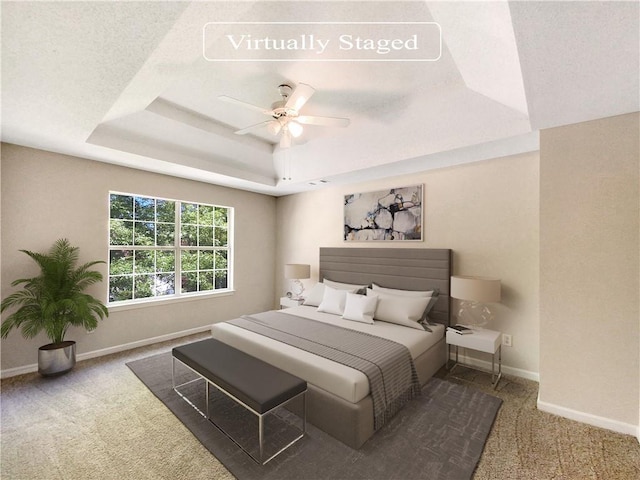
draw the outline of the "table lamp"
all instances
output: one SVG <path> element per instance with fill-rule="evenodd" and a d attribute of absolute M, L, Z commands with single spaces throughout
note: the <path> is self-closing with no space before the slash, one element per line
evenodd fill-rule
<path fill-rule="evenodd" d="M 293 280 L 294 288 L 292 287 L 293 299 L 297 300 L 301 298 L 302 294 L 304 291 L 304 286 L 300 280 L 310 278 L 310 265 L 304 264 L 285 264 L 285 269 L 284 271 L 286 279 Z"/>
<path fill-rule="evenodd" d="M 481 327 L 490 322 L 494 318 L 486 303 L 500 302 L 501 296 L 501 283 L 500 279 L 470 276 L 451 276 L 451 297 L 461 300 L 460 308 L 458 314 L 458 323 L 473 327 Z"/>

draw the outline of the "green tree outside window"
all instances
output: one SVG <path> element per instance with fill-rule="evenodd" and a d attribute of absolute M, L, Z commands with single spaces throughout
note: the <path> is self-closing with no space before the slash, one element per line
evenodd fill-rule
<path fill-rule="evenodd" d="M 229 244 L 231 209 L 226 207 L 164 199 L 138 195 L 111 193 L 110 197 L 109 242 L 109 302 L 113 303 L 158 297 L 166 297 L 225 289 L 229 288 Z"/>

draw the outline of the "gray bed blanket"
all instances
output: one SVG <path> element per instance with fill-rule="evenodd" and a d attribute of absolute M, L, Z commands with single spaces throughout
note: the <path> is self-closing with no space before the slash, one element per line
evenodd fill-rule
<path fill-rule="evenodd" d="M 378 430 L 411 399 L 420 394 L 420 386 L 415 366 L 408 349 L 403 345 L 393 341 L 362 332 L 276 311 L 270 311 L 249 315 L 226 322 L 239 327 L 260 334 L 353 368 L 363 372 L 369 380 L 374 412 L 374 430 Z"/>

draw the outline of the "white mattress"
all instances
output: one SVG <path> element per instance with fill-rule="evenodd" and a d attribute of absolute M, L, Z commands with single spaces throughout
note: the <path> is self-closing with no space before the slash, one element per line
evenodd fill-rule
<path fill-rule="evenodd" d="M 211 332 L 213 337 L 236 348 L 304 379 L 308 382 L 353 403 L 357 403 L 369 394 L 369 383 L 367 378 L 362 372 L 264 336 L 232 325 L 225 322 L 212 324 Z M 432 328 L 433 333 L 380 321 L 376 321 L 373 325 L 341 319 L 341 316 L 318 312 L 316 307 L 301 306 L 282 310 L 282 313 L 296 315 L 368 333 L 389 339 L 406 346 L 414 359 L 424 353 L 444 336 L 444 326 L 438 325 Z"/>

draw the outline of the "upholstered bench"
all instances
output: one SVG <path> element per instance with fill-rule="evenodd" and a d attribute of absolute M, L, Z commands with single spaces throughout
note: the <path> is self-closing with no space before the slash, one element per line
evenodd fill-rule
<path fill-rule="evenodd" d="M 305 381 L 265 362 L 221 342 L 215 339 L 206 339 L 172 349 L 172 367 L 173 389 L 202 415 L 212 423 L 254 460 L 260 464 L 265 464 L 277 455 L 302 438 L 306 431 L 306 393 L 307 385 Z M 259 459 L 253 455 L 211 419 L 209 411 L 209 384 L 213 386 L 250 411 L 258 417 Z M 264 461 L 264 417 L 278 408 L 301 396 L 303 401 L 301 434 L 292 441 Z M 177 389 L 201 378 L 205 380 L 205 412 L 201 410 Z M 180 362 L 196 373 L 200 377 L 176 386 L 176 360 Z"/>

